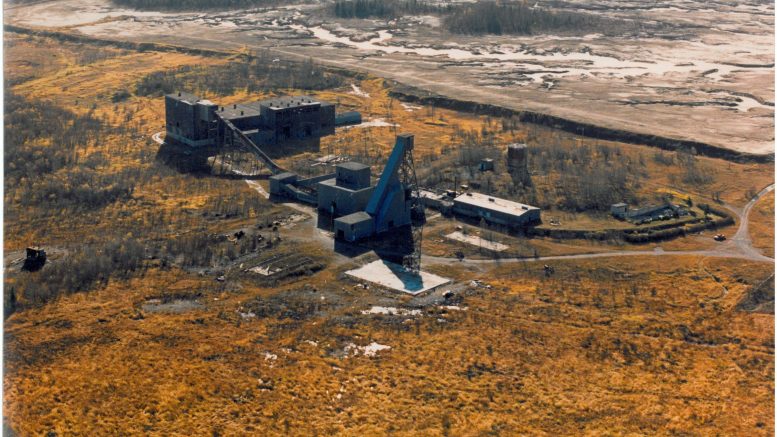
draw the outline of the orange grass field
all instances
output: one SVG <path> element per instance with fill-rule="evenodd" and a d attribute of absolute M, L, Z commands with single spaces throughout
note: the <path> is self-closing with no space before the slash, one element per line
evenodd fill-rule
<path fill-rule="evenodd" d="M 443 300 L 442 291 L 414 298 L 357 284 L 343 273 L 371 258 L 349 259 L 333 253 L 330 247 L 305 233 L 310 222 L 280 226 L 279 238 L 261 249 L 263 255 L 302 254 L 320 263 L 322 268 L 278 281 L 263 281 L 235 267 L 224 275 L 146 256 L 141 270 L 111 274 L 89 287 L 40 303 L 19 295 L 19 309 L 5 320 L 4 423 L 18 435 L 354 435 L 549 435 L 722 435 L 765 436 L 774 435 L 774 315 L 737 306 L 775 271 L 772 263 L 692 256 L 637 256 L 553 261 L 554 273 L 546 276 L 542 262 L 424 264 L 424 270 L 453 279 L 454 298 Z M 21 191 L 6 192 L 6 293 L 30 275 L 41 275 L 80 248 L 120 240 L 160 246 L 191 235 L 217 235 L 260 225 L 266 237 L 273 221 L 287 219 L 295 210 L 262 198 L 245 181 L 177 171 L 156 159 L 159 146 L 149 138 L 164 128 L 164 99 L 133 95 L 121 102 L 111 101 L 116 91 L 129 90 L 145 75 L 186 65 L 217 66 L 234 59 L 114 49 L 6 33 L 6 74 L 11 92 L 30 101 L 45 101 L 78 114 L 93 114 L 116 128 L 98 141 L 75 148 L 79 163 L 102 157 L 93 172 L 104 175 L 130 170 L 139 175 L 130 198 L 93 210 L 50 210 L 45 203 L 26 206 Z M 706 186 L 683 185 L 678 169 L 653 163 L 654 148 L 571 136 L 540 126 L 520 125 L 515 131 L 500 131 L 501 120 L 432 107 L 408 108 L 390 97 L 386 83 L 377 77 L 349 78 L 371 97 L 353 95 L 350 84 L 333 90 L 305 92 L 361 112 L 365 120 L 381 119 L 399 126 L 342 130 L 322 141 L 320 154 L 336 153 L 375 158 L 376 165 L 387 156 L 397 131 L 416 133 L 416 162 L 426 170 L 449 165 L 443 150 L 457 151 L 458 131 L 493 130 L 499 142 L 526 141 L 537 148 L 552 140 L 571 148 L 581 144 L 609 144 L 631 158 L 645 157 L 648 182 L 639 187 L 640 195 L 653 196 L 669 190 L 709 203 L 714 192 L 733 207 L 743 207 L 751 195 L 774 181 L 772 164 L 744 164 L 697 156 L 714 177 Z M 503 236 L 506 243 L 545 255 L 653 249 L 616 242 L 560 241 Z M 759 201 L 749 217 L 754 246 L 773 257 L 774 195 Z M 38 273 L 22 273 L 10 260 L 32 241 L 51 249 L 53 264 Z M 423 246 L 427 254 L 449 256 L 461 246 L 443 239 L 457 224 L 442 218 L 430 224 Z M 709 234 L 660 243 L 665 250 L 715 248 Z M 564 220 L 576 225 L 607 228 L 609 218 L 569 213 Z M 229 96 L 205 96 L 226 104 L 265 96 L 240 90 Z M 71 165 L 43 176 L 47 181 L 67 183 Z M 371 314 L 372 306 L 401 308 L 402 314 Z M 42 147 L 58 147 L 55 137 L 38 139 Z M 212 251 L 226 253 L 232 243 L 220 243 Z M 553 184 L 557 175 L 550 175 L 537 189 Z M 98 53 L 94 59 L 77 61 L 86 53 Z M 275 94 L 304 92 L 277 89 Z"/>
<path fill-rule="evenodd" d="M 774 257 L 774 233 L 775 201 L 774 190 L 758 200 L 750 214 L 750 232 L 754 247 L 761 249 L 767 256 Z"/>

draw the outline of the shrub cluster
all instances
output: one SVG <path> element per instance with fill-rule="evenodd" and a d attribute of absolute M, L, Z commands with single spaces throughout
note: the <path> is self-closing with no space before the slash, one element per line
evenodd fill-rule
<path fill-rule="evenodd" d="M 197 66 L 185 66 L 177 69 L 155 72 L 145 76 L 136 85 L 136 94 L 140 96 L 159 96 L 179 90 L 186 90 L 201 94 L 232 95 L 238 90 L 246 90 L 250 93 L 287 88 L 293 88 L 309 90 L 319 90 L 335 88 L 345 84 L 345 79 L 340 75 L 327 71 L 309 59 L 303 62 L 293 62 L 275 58 L 270 52 L 260 51 L 252 61 L 233 62 L 223 65 L 207 67 Z"/>

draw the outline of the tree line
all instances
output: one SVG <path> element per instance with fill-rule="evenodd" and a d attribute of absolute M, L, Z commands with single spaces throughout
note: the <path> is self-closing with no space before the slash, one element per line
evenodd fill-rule
<path fill-rule="evenodd" d="M 342 18 L 394 18 L 405 15 L 429 14 L 433 13 L 437 14 L 442 13 L 450 9 L 450 6 L 442 6 L 431 4 L 427 2 L 415 0 L 337 0 L 334 5 L 333 9 L 335 16 Z"/>
<path fill-rule="evenodd" d="M 559 32 L 577 32 L 606 31 L 622 27 L 622 23 L 616 24 L 614 20 L 606 20 L 591 14 L 569 11 L 555 11 L 534 6 L 525 1 L 509 2 L 481 1 L 471 4 L 442 6 L 424 1 L 412 0 L 337 0 L 332 7 L 334 15 L 341 18 L 395 18 L 407 15 L 435 14 L 444 16 L 444 28 L 452 33 L 463 34 L 511 34 L 526 35 L 552 31 Z"/>
<path fill-rule="evenodd" d="M 565 11 L 553 11 L 537 7 L 531 6 L 526 2 L 504 3 L 491 1 L 482 1 L 473 4 L 460 6 L 452 9 L 444 21 L 445 26 L 451 33 L 468 34 L 512 34 L 527 35 L 552 31 L 565 31 L 585 32 L 601 29 L 604 23 L 602 19 L 590 14 Z"/>

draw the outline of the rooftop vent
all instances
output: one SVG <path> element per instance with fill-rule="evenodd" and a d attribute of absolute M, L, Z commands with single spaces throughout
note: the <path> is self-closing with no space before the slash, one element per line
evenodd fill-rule
<path fill-rule="evenodd" d="M 468 196 L 472 196 L 472 193 L 467 192 L 466 195 Z"/>
<path fill-rule="evenodd" d="M 178 97 L 181 97 L 181 92 L 178 92 Z"/>
<path fill-rule="evenodd" d="M 489 196 L 488 201 L 491 202 L 495 202 L 494 198 L 490 198 Z"/>
<path fill-rule="evenodd" d="M 236 104 L 233 104 L 233 109 L 236 109 Z"/>

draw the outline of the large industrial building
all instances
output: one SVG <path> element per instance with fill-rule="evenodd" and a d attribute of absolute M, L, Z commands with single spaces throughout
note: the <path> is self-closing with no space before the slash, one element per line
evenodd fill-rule
<path fill-rule="evenodd" d="M 395 145 L 377 183 L 373 185 L 370 167 L 360 163 L 350 162 L 338 164 L 333 174 L 302 180 L 296 174 L 285 172 L 270 177 L 270 196 L 283 197 L 309 203 L 315 203 L 319 212 L 332 217 L 335 236 L 340 240 L 355 241 L 411 224 L 412 218 L 413 204 L 417 202 L 413 195 L 414 185 L 407 180 L 408 164 L 414 146 L 413 135 L 403 134 L 397 136 Z"/>
<path fill-rule="evenodd" d="M 213 102 L 201 99 L 193 94 L 182 92 L 174 94 L 165 95 L 166 141 L 179 143 L 191 147 L 207 147 L 216 145 L 215 114 L 217 107 Z"/>
<path fill-rule="evenodd" d="M 335 177 L 318 183 L 318 197 L 317 206 L 319 210 L 334 217 L 338 217 L 364 210 L 374 190 L 371 184 L 371 174 L 370 167 L 357 162 L 348 162 L 336 165 Z"/>
<path fill-rule="evenodd" d="M 329 212 L 335 217 L 334 230 L 336 238 L 348 241 L 354 241 L 410 224 L 413 200 L 411 187 L 401 179 L 400 168 L 406 160 L 406 155 L 412 153 L 414 136 L 407 134 L 397 135 L 395 146 L 376 186 L 371 187 L 369 182 L 370 176 L 369 167 L 354 163 L 348 163 L 337 167 L 337 175 L 335 179 L 319 183 L 318 198 L 318 209 Z"/>
<path fill-rule="evenodd" d="M 540 209 L 536 207 L 479 193 L 471 192 L 467 192 L 456 197 L 453 202 L 453 212 L 460 215 L 475 218 L 481 218 L 490 223 L 516 228 L 529 226 L 540 223 Z"/>
<path fill-rule="evenodd" d="M 191 147 L 217 147 L 222 145 L 235 129 L 238 135 L 243 136 L 259 146 L 274 146 L 280 144 L 303 142 L 317 145 L 321 137 L 334 134 L 336 121 L 335 108 L 333 104 L 317 100 L 309 96 L 280 97 L 256 102 L 219 106 L 212 102 L 188 93 L 180 92 L 165 96 L 167 141 L 174 142 Z"/>

